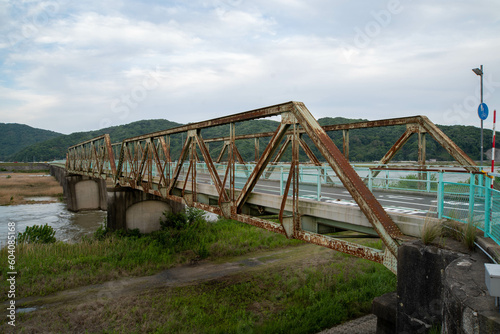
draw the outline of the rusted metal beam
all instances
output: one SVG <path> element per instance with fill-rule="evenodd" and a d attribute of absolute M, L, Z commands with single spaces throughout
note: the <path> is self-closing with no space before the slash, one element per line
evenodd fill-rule
<path fill-rule="evenodd" d="M 236 207 L 237 212 L 246 201 L 250 195 L 254 188 L 258 180 L 264 171 L 269 162 L 279 146 L 279 144 L 284 137 L 286 132 L 291 125 L 282 122 L 279 126 L 274 135 L 271 139 L 251 174 L 243 188 L 237 200 Z"/>
<path fill-rule="evenodd" d="M 426 133 L 424 132 L 419 132 L 418 135 L 418 157 L 419 165 L 424 166 L 426 161 Z"/>
<path fill-rule="evenodd" d="M 321 166 L 321 163 L 313 153 L 312 151 L 302 137 L 301 133 L 299 136 L 299 143 L 302 148 L 312 163 L 317 166 Z"/>
<path fill-rule="evenodd" d="M 363 212 L 392 254 L 397 255 L 398 243 L 394 240 L 404 238 L 402 233 L 370 191 L 356 172 L 326 133 L 324 129 L 320 126 L 303 103 L 295 102 L 295 107 L 292 112 L 299 121 L 301 125 L 327 161 Z"/>
<path fill-rule="evenodd" d="M 351 242 L 344 240 L 326 236 L 318 234 L 311 232 L 301 230 L 296 232 L 296 239 L 302 240 L 311 243 L 338 251 L 347 254 L 379 263 L 384 263 L 384 256 L 383 252 L 375 249 Z"/>
<path fill-rule="evenodd" d="M 293 108 L 293 102 L 289 102 L 262 108 L 235 114 L 210 120 L 189 124 L 171 129 L 151 133 L 126 139 L 123 141 L 128 142 L 142 140 L 146 138 L 162 136 L 183 132 L 211 127 L 238 122 L 279 115 L 284 112 L 289 111 Z"/>
<path fill-rule="evenodd" d="M 229 141 L 225 141 L 222 148 L 220 153 L 216 161 L 216 163 L 220 163 L 222 160 L 224 154 L 229 146 Z"/>
<path fill-rule="evenodd" d="M 343 130 L 343 152 L 345 157 L 349 162 L 349 130 L 347 129 L 345 130 Z"/>
<path fill-rule="evenodd" d="M 415 132 L 411 129 L 407 129 L 403 134 L 389 150 L 379 162 L 378 164 L 379 166 L 386 165 L 396 154 L 409 139 L 413 134 Z M 380 172 L 380 170 L 376 170 L 372 172 L 372 177 L 376 177 Z"/>
<path fill-rule="evenodd" d="M 425 159 L 425 132 L 429 133 L 441 145 L 461 164 L 476 172 L 475 164 L 440 130 L 424 116 L 420 116 L 374 121 L 367 121 L 321 127 L 303 104 L 299 102 L 286 103 L 210 120 L 186 125 L 175 128 L 126 139 L 121 143 L 118 166 L 115 165 L 114 145 L 110 141 L 109 135 L 104 135 L 70 147 L 67 156 L 67 166 L 71 171 L 96 177 L 112 176 L 124 185 L 179 202 L 185 201 L 188 205 L 225 216 L 295 238 L 324 246 L 384 264 L 394 271 L 399 240 L 405 238 L 348 162 L 349 151 L 348 138 L 350 129 L 399 125 L 407 125 L 407 130 L 380 162 L 388 162 L 414 132 L 419 132 L 419 163 L 423 170 Z M 304 231 L 301 227 L 301 214 L 299 210 L 299 149 L 300 145 L 314 165 L 321 166 L 321 163 L 301 137 L 304 132 L 308 135 L 364 213 L 387 247 L 385 253 L 362 246 Z M 292 164 L 279 214 L 280 224 L 241 214 L 243 207 L 261 176 L 277 151 L 276 162 L 280 159 L 291 142 L 292 144 Z M 256 166 L 240 193 L 235 191 L 235 161 L 244 162 L 236 146 L 236 140 L 255 138 Z M 197 197 L 197 175 L 196 164 L 198 160 L 197 147 L 199 148 L 219 196 L 218 206 L 199 203 Z M 281 122 L 275 132 L 241 135 L 236 136 L 234 123 L 276 115 L 281 115 Z M 225 141 L 218 160 L 228 149 L 228 163 L 222 182 L 206 144 L 221 140 Z M 174 173 L 170 175 L 171 152 L 170 134 L 187 133 Z M 230 132 L 228 137 L 205 139 L 201 137 L 201 129 L 229 123 Z M 325 132 L 344 130 L 343 155 Z M 189 167 L 181 187 L 181 195 L 176 188 L 185 160 L 189 158 Z M 270 141 L 259 158 L 259 138 L 270 137 Z M 291 206 L 285 205 L 290 189 L 292 193 Z M 153 162 L 160 174 L 153 179 Z M 283 146 L 279 145 L 288 136 Z"/>
<path fill-rule="evenodd" d="M 189 148 L 192 140 L 192 136 L 187 136 L 186 140 L 184 144 L 175 170 L 171 180 L 169 186 L 167 193 L 170 195 L 178 179 L 185 160 L 189 152 Z"/>
<path fill-rule="evenodd" d="M 207 168 L 210 174 L 220 198 L 224 201 L 229 201 L 227 194 L 223 186 L 218 173 L 214 165 L 207 148 L 201 136 L 201 132 L 199 129 L 197 132 L 196 139 L 204 160 L 207 166 Z"/>
<path fill-rule="evenodd" d="M 257 161 L 259 158 L 259 150 L 260 152 L 259 145 L 259 138 L 255 138 L 255 157 L 254 161 Z"/>
<path fill-rule="evenodd" d="M 467 170 L 471 172 L 479 171 L 479 169 L 474 161 L 466 154 L 447 136 L 433 123 L 425 116 L 419 116 L 419 123 L 423 129 L 433 137 L 449 154 Z"/>
<path fill-rule="evenodd" d="M 408 117 L 388 119 L 371 121 L 365 121 L 343 124 L 339 124 L 323 126 L 324 131 L 331 131 L 348 130 L 366 128 L 381 127 L 401 125 L 405 125 L 411 123 L 417 123 L 422 116 L 411 116 L 413 117 Z"/>
<path fill-rule="evenodd" d="M 420 116 L 413 116 L 409 117 L 390 119 L 371 121 L 365 121 L 343 124 L 339 124 L 322 126 L 323 129 L 328 132 L 333 131 L 347 130 L 367 128 L 378 127 L 394 126 L 401 125 L 418 122 Z M 257 138 L 270 137 L 275 133 L 273 132 L 263 132 L 263 133 L 239 135 L 234 138 L 237 140 Z M 209 138 L 205 139 L 205 142 L 215 142 L 228 140 L 228 137 L 218 137 L 216 138 Z M 302 128 L 298 132 L 303 133 L 305 132 Z"/>

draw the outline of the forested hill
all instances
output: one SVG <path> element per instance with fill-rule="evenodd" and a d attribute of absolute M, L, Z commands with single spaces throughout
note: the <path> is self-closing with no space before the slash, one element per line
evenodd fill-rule
<path fill-rule="evenodd" d="M 0 123 L 0 161 L 4 161 L 10 156 L 30 145 L 61 136 L 62 134 L 55 132 L 31 127 L 27 125 L 14 123 Z M 33 157 L 29 157 L 30 161 Z"/>
<path fill-rule="evenodd" d="M 75 133 L 68 135 L 64 135 L 29 146 L 10 156 L 8 161 L 31 161 L 34 156 L 36 160 L 43 161 L 64 158 L 68 147 L 83 141 L 96 137 L 109 132 L 112 142 L 119 142 L 126 138 L 180 126 L 181 124 L 159 119 L 155 120 L 145 120 L 95 131 Z M 405 126 L 386 127 L 350 130 L 349 134 L 350 144 L 349 161 L 358 162 L 368 162 L 380 160 L 405 131 Z M 438 126 L 447 135 L 474 160 L 480 160 L 480 129 L 472 126 Z M 277 121 L 265 120 L 255 120 L 236 124 L 236 135 L 275 131 L 278 126 Z M 417 137 L 415 134 L 404 147 L 399 151 L 394 160 L 405 161 L 418 160 Z M 447 161 L 452 160 L 448 153 L 429 136 L 427 136 L 426 148 L 427 152 L 427 159 L 434 159 Z M 254 139 L 237 141 L 237 148 L 246 161 L 253 161 L 255 156 Z M 206 138 L 223 137 L 229 135 L 229 125 L 202 130 L 202 135 Z M 328 125 L 364 121 L 360 119 L 350 119 L 338 117 L 318 119 L 321 125 Z M 177 156 L 180 152 L 182 136 L 177 135 L 171 137 L 173 157 Z M 342 131 L 328 133 L 337 146 L 342 150 Z M 491 146 L 491 130 L 484 129 L 484 147 L 486 152 Z M 209 147 L 213 157 L 217 157 L 222 147 L 222 143 L 211 143 Z M 306 136 L 303 136 L 318 157 L 322 156 Z M 262 152 L 269 139 L 260 138 L 260 152 Z M 284 159 L 289 159 L 290 152 L 286 153 Z M 498 147 L 500 142 L 496 142 Z"/>
<path fill-rule="evenodd" d="M 113 142 L 119 142 L 126 138 L 180 126 L 182 124 L 159 119 L 154 120 L 144 120 L 131 123 L 125 125 L 115 126 L 98 130 L 85 132 L 79 132 L 61 136 L 31 145 L 8 157 L 8 161 L 31 161 L 34 156 L 37 161 L 47 161 L 65 159 L 68 147 L 104 134 L 109 134 Z"/>

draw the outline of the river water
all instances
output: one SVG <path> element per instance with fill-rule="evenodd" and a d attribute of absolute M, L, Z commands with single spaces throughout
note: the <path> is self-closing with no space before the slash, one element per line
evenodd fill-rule
<path fill-rule="evenodd" d="M 65 203 L 59 203 L 15 205 L 7 206 L 0 206 L 0 247 L 5 246 L 8 234 L 8 223 L 11 222 L 15 223 L 17 232 L 24 232 L 27 226 L 48 224 L 53 227 L 56 232 L 55 236 L 57 240 L 68 242 L 75 242 L 80 240 L 83 235 L 92 234 L 103 222 L 106 216 L 106 211 L 84 211 L 75 213 L 68 211 Z"/>

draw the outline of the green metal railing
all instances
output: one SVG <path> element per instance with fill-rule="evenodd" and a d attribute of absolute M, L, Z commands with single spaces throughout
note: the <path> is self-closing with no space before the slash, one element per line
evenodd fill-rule
<path fill-rule="evenodd" d="M 463 183 L 443 182 L 440 186 L 440 190 L 438 193 L 438 217 L 451 219 L 465 223 L 471 223 L 484 232 L 486 237 L 490 237 L 498 244 L 500 244 L 500 190 L 492 189 L 490 185 L 480 185 L 474 181 L 474 177 L 471 177 L 471 181 L 465 184 Z"/>
<path fill-rule="evenodd" d="M 486 237 L 491 237 L 496 243 L 500 244 L 500 191 L 491 188 L 490 179 L 485 174 L 471 173 L 458 170 L 454 171 L 430 170 L 389 169 L 384 166 L 371 167 L 367 166 L 353 166 L 357 172 L 371 191 L 378 190 L 406 191 L 411 192 L 426 193 L 436 198 L 435 214 L 440 218 L 445 218 L 467 223 L 471 223 L 484 232 Z M 328 166 L 299 166 L 299 197 L 321 201 L 323 187 L 342 186 L 341 182 L 334 171 Z M 280 196 L 284 196 L 284 191 L 290 168 L 288 164 L 270 165 L 260 179 L 279 181 Z M 235 188 L 242 188 L 255 167 L 251 164 L 235 164 Z M 208 169 L 205 163 L 197 163 L 197 175 L 208 174 Z M 221 178 L 223 177 L 228 164 L 214 164 Z M 189 164 L 185 162 L 178 180 L 184 180 Z M 169 170 L 174 170 L 177 162 L 172 162 Z M 124 171 L 130 171 L 131 167 L 124 163 Z M 153 176 L 158 176 L 155 165 L 153 167 Z M 209 178 L 205 181 L 210 182 Z M 496 174 L 492 176 L 500 176 Z"/>

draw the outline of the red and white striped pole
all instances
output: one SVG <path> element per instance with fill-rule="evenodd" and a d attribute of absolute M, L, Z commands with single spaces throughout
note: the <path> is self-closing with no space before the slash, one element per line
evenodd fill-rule
<path fill-rule="evenodd" d="M 492 157 L 491 172 L 494 173 L 495 152 L 495 148 L 496 134 L 495 130 L 496 118 L 496 110 L 494 110 L 493 117 L 493 133 L 492 152 Z M 492 178 L 491 185 L 492 190 L 493 188 L 493 182 L 494 178 Z"/>

